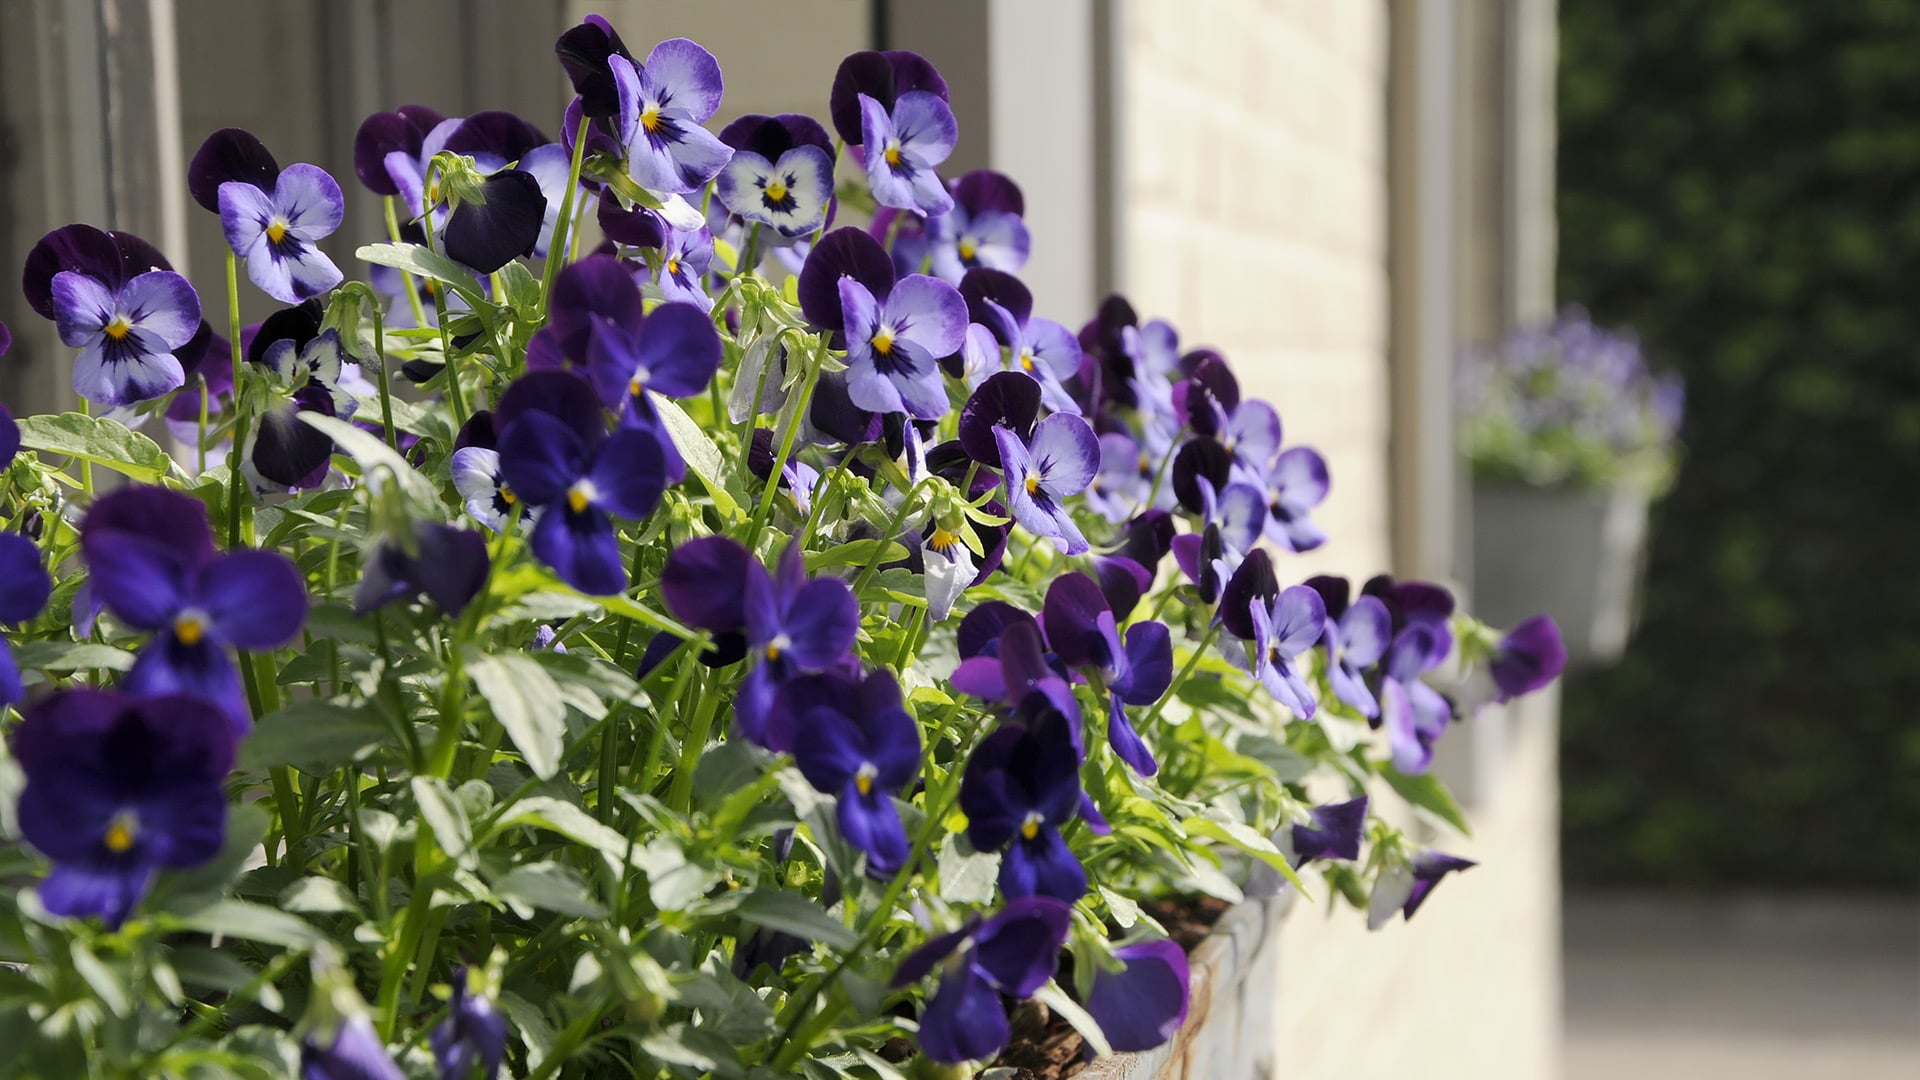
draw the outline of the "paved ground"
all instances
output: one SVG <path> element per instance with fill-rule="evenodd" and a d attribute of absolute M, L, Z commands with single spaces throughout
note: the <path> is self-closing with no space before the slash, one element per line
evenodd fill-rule
<path fill-rule="evenodd" d="M 1920 1080 L 1920 900 L 1750 898 L 1717 901 L 1568 896 L 1565 911 L 1567 1080 L 1776 1080 Z"/>

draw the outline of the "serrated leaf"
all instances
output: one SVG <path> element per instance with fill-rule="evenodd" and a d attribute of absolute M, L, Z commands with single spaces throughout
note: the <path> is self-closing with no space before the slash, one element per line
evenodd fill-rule
<path fill-rule="evenodd" d="M 742 920 L 767 929 L 788 933 L 805 940 L 821 943 L 842 951 L 855 947 L 859 938 L 840 921 L 834 918 L 813 901 L 797 893 L 774 889 L 755 889 L 745 895 L 738 904 L 735 914 Z"/>
<path fill-rule="evenodd" d="M 1444 785 L 1430 773 L 1413 776 L 1407 775 L 1389 765 L 1382 769 L 1382 774 L 1394 791 L 1410 803 L 1434 814 L 1466 836 L 1471 834 L 1464 812 Z"/>
<path fill-rule="evenodd" d="M 531 918 L 533 909 L 541 909 L 572 917 L 596 919 L 606 916 L 606 909 L 594 899 L 587 883 L 578 871 L 568 866 L 549 861 L 515 867 L 491 883 L 494 893 L 513 907 L 521 918 Z"/>
<path fill-rule="evenodd" d="M 116 471 L 143 483 L 156 483 L 172 470 L 172 462 L 158 444 L 146 436 L 130 430 L 117 421 L 70 412 L 53 415 L 36 415 L 18 419 L 22 447 L 36 451 L 69 456 Z"/>
<path fill-rule="evenodd" d="M 312 700 L 295 703 L 263 718 L 239 745 L 238 758 L 240 767 L 260 769 L 290 765 L 310 774 L 322 774 L 358 759 L 367 749 L 382 744 L 391 734 L 387 725 L 367 709 L 325 701 Z"/>
<path fill-rule="evenodd" d="M 949 833 L 943 841 L 938 854 L 938 869 L 941 897 L 952 904 L 991 904 L 1002 858 L 997 852 L 980 853 L 963 844 L 960 833 Z"/>
<path fill-rule="evenodd" d="M 14 646 L 14 660 L 20 669 L 44 669 L 59 672 L 98 669 L 122 672 L 132 669 L 135 654 L 113 647 L 99 644 L 52 641 L 35 641 Z"/>
<path fill-rule="evenodd" d="M 470 273 L 457 263 L 420 245 L 411 244 L 379 243 L 362 246 L 356 250 L 355 257 L 370 264 L 390 267 L 446 283 L 476 306 L 490 302 Z"/>
<path fill-rule="evenodd" d="M 498 721 L 535 775 L 543 780 L 551 778 L 557 770 L 566 732 L 565 698 L 542 664 L 523 653 L 514 652 L 490 655 L 473 652 L 467 655 L 467 670 Z"/>

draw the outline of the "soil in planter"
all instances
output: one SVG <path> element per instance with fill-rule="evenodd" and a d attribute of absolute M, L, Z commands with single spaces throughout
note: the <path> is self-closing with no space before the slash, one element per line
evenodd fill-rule
<path fill-rule="evenodd" d="M 1084 1040 L 1063 1018 L 1052 1015 L 1044 1005 L 1031 1001 L 1022 1003 L 1012 1016 L 1013 1042 L 995 1062 L 996 1067 L 1014 1067 L 1016 1080 L 1057 1080 L 1079 1074 L 1087 1065 Z M 1149 903 L 1143 906 L 1189 954 L 1201 942 L 1231 905 L 1210 896 Z"/>

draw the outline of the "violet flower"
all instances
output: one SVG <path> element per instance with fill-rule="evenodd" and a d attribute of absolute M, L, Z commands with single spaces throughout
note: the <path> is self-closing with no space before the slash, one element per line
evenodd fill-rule
<path fill-rule="evenodd" d="M 1465 870 L 1477 865 L 1475 861 L 1427 849 L 1415 855 L 1409 864 L 1388 869 L 1377 879 L 1371 898 L 1368 925 L 1370 930 L 1378 930 L 1391 920 L 1394 914 L 1401 913 L 1410 920 L 1441 879 L 1450 872 Z"/>
<path fill-rule="evenodd" d="M 608 435 L 598 399 L 587 381 L 569 372 L 547 371 L 527 373 L 507 388 L 495 417 L 500 431 L 500 464 L 503 477 L 518 498 L 541 511 L 530 539 L 531 551 L 567 584 L 589 595 L 612 595 L 625 591 L 627 575 L 611 515 L 637 520 L 649 515 L 666 487 L 665 463 L 654 435 L 627 427 Z"/>
<path fill-rule="evenodd" d="M 509 168 L 494 172 L 479 183 L 478 197 L 460 200 L 446 219 L 444 231 L 434 235 L 449 258 L 481 274 L 491 274 L 521 255 L 534 255 L 549 217 L 550 204 L 537 177 L 528 171 Z"/>
<path fill-rule="evenodd" d="M 1133 943 L 1114 949 L 1112 955 L 1126 966 L 1117 973 L 1096 965 L 1093 984 L 1084 1004 L 1099 1025 L 1112 1050 L 1123 1053 L 1149 1051 L 1171 1040 L 1185 1022 L 1189 1006 L 1190 970 L 1186 952 L 1178 942 L 1164 939 Z"/>
<path fill-rule="evenodd" d="M 244 450 L 243 461 L 261 487 L 311 489 L 323 482 L 335 448 L 332 438 L 298 419 L 301 411 L 347 419 L 356 409 L 356 401 L 343 387 L 346 369 L 337 331 L 314 332 L 321 316 L 317 305 L 281 312 L 264 323 L 249 351 L 270 374 L 277 390 L 273 404 L 263 410 Z"/>
<path fill-rule="evenodd" d="M 930 940 L 903 959 L 888 985 L 896 989 L 923 978 L 939 965 L 942 978 L 920 1019 L 919 1041 L 924 1054 L 935 1063 L 950 1064 L 993 1058 L 1007 1043 L 1012 1035 L 1001 1001 L 1002 993 L 1021 1000 L 1031 996 L 1052 978 L 1071 924 L 1072 905 L 1044 895 L 1011 900 L 1001 911 L 981 922 L 977 917 L 956 930 Z"/>
<path fill-rule="evenodd" d="M 1538 615 L 1525 621 L 1502 637 L 1496 646 L 1489 667 L 1499 692 L 1497 700 L 1504 702 L 1514 697 L 1533 692 L 1547 685 L 1563 671 L 1567 658 L 1567 653 L 1556 623 L 1550 616 Z"/>
<path fill-rule="evenodd" d="M 1443 696 L 1421 679 L 1421 675 L 1439 665 L 1447 656 L 1448 646 L 1431 626 L 1413 625 L 1401 631 L 1392 642 L 1383 658 L 1379 700 L 1381 723 L 1387 730 L 1394 767 L 1406 776 L 1425 773 L 1432 763 L 1435 746 L 1451 720 L 1451 707 Z"/>
<path fill-rule="evenodd" d="M 1327 675 L 1332 689 L 1339 699 L 1371 720 L 1380 716 L 1379 704 L 1366 679 L 1366 674 L 1385 654 L 1392 636 L 1391 616 L 1385 604 L 1376 597 L 1363 595 L 1350 603 L 1348 581 L 1342 577 L 1317 576 L 1305 582 L 1322 596 L 1328 618 L 1320 645 L 1328 657 Z"/>
<path fill-rule="evenodd" d="M 790 748 L 800 772 L 816 790 L 837 796 L 836 821 L 843 839 L 867 855 L 869 875 L 886 878 L 901 869 L 910 855 L 909 840 L 892 799 L 918 777 L 921 751 L 920 728 L 903 706 L 899 687 L 891 671 L 875 670 L 859 681 L 832 674 L 806 675 L 786 680 L 779 688 L 769 715 L 770 742 Z"/>
<path fill-rule="evenodd" d="M 1281 452 L 1265 475 L 1266 498 L 1269 511 L 1265 532 L 1268 539 L 1295 553 L 1315 550 L 1325 542 L 1326 534 L 1308 515 L 1325 500 L 1330 489 L 1328 468 L 1320 454 L 1308 447 L 1292 447 Z"/>
<path fill-rule="evenodd" d="M 150 271 L 133 277 L 116 287 L 81 272 L 62 271 L 52 277 L 51 292 L 56 324 L 63 344 L 80 350 L 71 378 L 75 393 L 99 406 L 119 407 L 157 398 L 180 387 L 186 381 L 183 366 L 175 355 L 192 341 L 200 326 L 200 305 L 194 289 L 181 275 L 168 271 Z"/>
<path fill-rule="evenodd" d="M 1289 831 L 1290 853 L 1296 861 L 1295 865 L 1318 859 L 1354 860 L 1358 858 L 1366 824 L 1369 801 L 1365 795 L 1345 802 L 1316 806 L 1309 811 L 1309 821 L 1294 824 Z"/>
<path fill-rule="evenodd" d="M 824 129 L 810 117 L 792 114 L 777 116 L 750 115 L 734 120 L 719 134 L 720 141 L 734 148 L 734 155 L 718 175 L 715 194 L 720 203 L 740 219 L 765 226 L 783 239 L 792 240 L 808 236 L 825 224 L 833 197 L 834 158 Z"/>
<path fill-rule="evenodd" d="M 689 304 L 704 312 L 712 310 L 713 302 L 706 289 L 705 282 L 714 254 L 714 241 L 711 231 L 706 227 L 690 230 L 677 229 L 667 226 L 660 265 L 653 279 L 665 300 Z"/>
<path fill-rule="evenodd" d="M 1008 899 L 1042 895 L 1073 903 L 1087 890 L 1086 873 L 1058 830 L 1076 816 L 1082 799 L 1078 753 L 1063 725 L 1034 727 L 1008 726 L 996 730 L 975 748 L 965 767 L 958 802 L 967 819 L 967 837 L 977 851 L 1006 850 L 999 868 L 999 887 Z"/>
<path fill-rule="evenodd" d="M 658 43 L 642 65 L 616 53 L 606 59 L 619 98 L 614 134 L 626 154 L 628 174 L 644 188 L 666 194 L 697 191 L 721 172 L 734 151 L 702 126 L 717 110 L 724 92 L 720 66 L 710 52 L 689 39 L 677 38 Z"/>
<path fill-rule="evenodd" d="M 207 138 L 189 166 L 190 187 L 202 205 L 208 205 L 207 192 L 212 191 L 229 247 L 246 265 L 250 281 L 281 303 L 294 304 L 329 291 L 345 276 L 316 243 L 335 232 L 344 219 L 345 203 L 339 184 L 320 166 L 300 163 L 281 168 L 257 138 L 239 129 L 225 129 Z"/>
<path fill-rule="evenodd" d="M 14 624 L 26 622 L 38 616 L 45 607 L 52 591 L 52 581 L 44 566 L 40 550 L 33 541 L 17 533 L 0 533 L 0 624 Z M 16 662 L 4 636 L 0 636 L 0 709 L 24 700 L 24 688 Z M 18 445 L 18 433 L 4 407 L 0 407 L 0 471 L 4 471 Z"/>
<path fill-rule="evenodd" d="M 947 84 L 934 66 L 921 55 L 906 50 L 856 52 L 845 56 L 836 70 L 830 93 L 830 119 L 838 135 L 849 145 L 861 145 L 863 137 L 863 117 L 860 96 L 870 96 L 890 111 L 900 94 L 917 91 L 931 93 L 945 101 L 949 95 Z"/>
<path fill-rule="evenodd" d="M 847 356 L 846 389 L 853 406 L 877 413 L 905 412 L 920 420 L 938 419 L 950 409 L 939 361 L 959 350 L 968 323 L 965 304 L 957 290 L 936 278 L 915 274 L 895 280 L 891 262 L 877 242 L 860 230 L 846 227 L 830 234 L 810 252 L 798 282 L 802 305 L 811 322 L 843 333 Z"/>
<path fill-rule="evenodd" d="M 735 696 L 734 733 L 780 753 L 791 750 L 789 726 L 774 727 L 770 718 L 777 687 L 795 674 L 824 672 L 841 664 L 850 652 L 859 630 L 859 607 L 848 585 L 836 578 L 807 579 L 799 546 L 788 544 L 771 575 L 745 547 L 726 537 L 708 537 L 685 542 L 671 552 L 661 574 L 660 589 L 670 611 L 688 625 L 721 636 L 742 634 L 748 655 L 757 661 Z"/>
<path fill-rule="evenodd" d="M 896 234 L 893 253 L 901 273 L 915 272 L 925 261 L 933 274 L 958 286 L 967 272 L 976 267 L 1017 274 L 1027 263 L 1031 244 L 1029 231 L 1023 219 L 1025 201 L 1019 186 L 1007 176 L 989 169 L 977 169 L 962 176 L 950 187 L 954 205 L 948 213 L 930 218 L 917 230 L 903 224 Z M 875 229 L 885 228 L 884 211 L 875 218 Z"/>
<path fill-rule="evenodd" d="M 235 737 L 222 711 L 200 697 L 177 694 L 139 697 L 95 689 L 73 689 L 54 695 L 30 709 L 13 736 L 12 751 L 27 779 L 17 809 L 23 838 L 52 860 L 54 868 L 40 887 L 40 902 L 53 914 L 79 918 L 98 916 L 109 929 L 117 929 L 145 896 L 158 870 L 191 868 L 213 859 L 223 845 L 227 805 L 223 782 L 234 761 Z"/>
<path fill-rule="evenodd" d="M 354 613 L 363 614 L 395 601 L 424 594 L 450 616 L 458 617 L 486 585 L 491 562 L 486 542 L 481 533 L 436 522 L 418 520 L 411 525 L 411 552 L 395 539 L 379 539 L 363 564 L 362 576 L 353 596 Z"/>
<path fill-rule="evenodd" d="M 869 186 L 879 205 L 931 215 L 947 214 L 955 204 L 935 169 L 949 157 L 957 143 L 958 125 L 946 100 L 923 90 L 900 94 L 890 107 L 868 95 L 860 95 L 862 141 Z"/>
<path fill-rule="evenodd" d="M 324 1046 L 310 1034 L 301 1044 L 301 1080 L 406 1080 L 406 1074 L 390 1057 L 369 1018 L 362 1013 L 342 1020 L 331 1041 Z"/>
<path fill-rule="evenodd" d="M 88 568 L 91 595 L 130 627 L 154 633 L 123 680 L 124 689 L 144 696 L 191 692 L 223 707 L 237 735 L 245 733 L 251 721 L 237 670 L 227 652 L 230 647 L 253 651 L 275 650 L 296 638 L 305 622 L 309 602 L 303 579 L 294 564 L 277 552 L 247 549 L 216 553 L 204 505 L 190 496 L 151 486 L 128 486 L 98 499 L 81 523 L 80 547 Z"/>
<path fill-rule="evenodd" d="M 1065 380 L 1073 378 L 1081 366 L 1082 353 L 1076 336 L 1063 325 L 1048 319 L 1030 317 L 1031 295 L 1024 284 L 1010 274 L 990 269 L 969 270 L 959 287 L 972 321 L 989 329 L 994 343 L 983 365 L 984 372 L 969 372 L 971 385 L 976 385 L 989 372 L 1003 370 L 1019 371 L 1041 383 L 1043 404 L 1051 411 L 1078 414 L 1081 410 L 1063 385 Z M 988 342 L 981 340 L 974 347 L 976 351 Z"/>
<path fill-rule="evenodd" d="M 492 532 L 500 532 L 511 515 L 523 516 L 528 510 L 504 480 L 498 451 L 490 447 L 470 446 L 458 449 L 452 454 L 449 464 L 451 478 L 469 516 Z"/>
<path fill-rule="evenodd" d="M 1324 602 L 1316 591 L 1302 584 L 1283 589 L 1269 601 L 1256 596 L 1247 607 L 1253 633 L 1246 635 L 1246 648 L 1226 650 L 1229 660 L 1258 679 L 1277 702 L 1304 719 L 1312 719 L 1317 704 L 1304 676 L 1300 658 L 1322 637 L 1326 618 Z M 1263 551 L 1256 556 L 1265 561 Z"/>
<path fill-rule="evenodd" d="M 452 991 L 446 1019 L 432 1032 L 430 1041 L 439 1071 L 439 1080 L 470 1080 L 477 1065 L 483 1080 L 492 1080 L 497 1076 L 503 1060 L 508 1029 L 507 1019 L 492 1001 L 473 988 L 474 979 L 466 967 L 455 968 L 450 981 Z"/>
<path fill-rule="evenodd" d="M 1086 489 L 1096 471 L 1100 447 L 1091 427 L 1080 416 L 1056 413 L 1037 424 L 1030 440 L 1025 441 L 1004 426 L 994 428 L 1012 517 L 1034 535 L 1050 539 L 1067 555 L 1083 554 L 1091 549 L 1063 502 Z"/>
<path fill-rule="evenodd" d="M 1167 626 L 1154 620 L 1129 626 L 1123 648 L 1115 617 L 1101 588 L 1092 578 L 1077 572 L 1057 577 L 1047 591 L 1041 619 L 1048 645 L 1063 664 L 1098 674 L 1109 695 L 1108 739 L 1117 755 L 1142 776 L 1151 776 L 1157 772 L 1157 761 L 1128 720 L 1125 705 L 1145 706 L 1155 703 L 1170 689 L 1173 673 L 1171 639 Z"/>

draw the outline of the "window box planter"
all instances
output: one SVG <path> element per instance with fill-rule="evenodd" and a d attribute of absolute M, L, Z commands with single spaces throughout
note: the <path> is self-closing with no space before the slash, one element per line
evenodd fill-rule
<path fill-rule="evenodd" d="M 1543 610 L 1557 621 L 1571 663 L 1590 665 L 1610 662 L 1622 654 L 1637 614 L 1644 555 L 1649 500 L 1642 489 L 1626 485 L 1604 488 L 1538 487 L 1481 479 L 1474 483 L 1474 606 L 1493 625 L 1509 625 Z"/>

